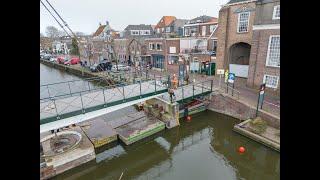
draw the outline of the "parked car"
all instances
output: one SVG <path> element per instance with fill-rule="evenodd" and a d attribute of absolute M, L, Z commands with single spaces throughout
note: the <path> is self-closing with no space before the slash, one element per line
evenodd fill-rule
<path fill-rule="evenodd" d="M 127 66 L 121 64 L 117 64 L 119 65 L 113 65 L 111 70 L 112 72 L 116 72 L 117 70 L 117 66 L 118 68 L 118 70 L 121 71 L 127 71 L 131 69 L 129 68 L 131 67 Z"/>
<path fill-rule="evenodd" d="M 43 58 L 45 54 L 46 53 L 42 52 L 40 54 L 40 58 L 43 59 Z"/>
<path fill-rule="evenodd" d="M 68 58 L 61 56 L 57 58 L 57 62 L 60 64 L 64 64 L 64 62 L 68 61 Z"/>
<path fill-rule="evenodd" d="M 51 57 L 49 61 L 52 62 L 57 62 L 57 58 L 53 57 Z"/>
<path fill-rule="evenodd" d="M 102 64 L 100 62 L 99 64 L 95 64 L 91 66 L 90 67 L 91 72 L 100 72 L 105 70 Z"/>
<path fill-rule="evenodd" d="M 47 60 L 51 60 L 49 59 L 53 56 L 50 54 L 45 54 L 43 57 L 43 59 Z"/>
<path fill-rule="evenodd" d="M 71 58 L 71 59 L 64 62 L 65 65 L 74 65 L 79 63 L 80 61 L 80 59 L 75 57 L 73 58 Z"/>

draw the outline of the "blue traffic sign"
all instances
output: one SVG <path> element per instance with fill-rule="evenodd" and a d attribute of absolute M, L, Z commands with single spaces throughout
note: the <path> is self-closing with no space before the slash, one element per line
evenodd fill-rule
<path fill-rule="evenodd" d="M 234 83 L 235 78 L 235 74 L 233 73 L 229 73 L 228 78 L 228 82 L 230 83 Z"/>

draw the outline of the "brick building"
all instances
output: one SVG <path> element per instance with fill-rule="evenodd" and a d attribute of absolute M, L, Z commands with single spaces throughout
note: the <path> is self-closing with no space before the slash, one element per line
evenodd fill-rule
<path fill-rule="evenodd" d="M 145 57 L 147 48 L 145 44 L 145 39 L 154 37 L 154 31 L 151 25 L 139 24 L 141 25 L 128 25 L 124 30 L 122 38 L 128 39 L 126 41 L 126 50 L 125 61 L 129 64 L 136 64 L 136 62 L 139 62 L 146 59 Z"/>
<path fill-rule="evenodd" d="M 183 35 L 183 26 L 189 21 L 185 19 L 178 19 L 174 16 L 163 16 L 160 20 L 155 27 L 155 33 L 156 37 L 172 38 L 177 37 L 182 37 Z"/>
<path fill-rule="evenodd" d="M 216 29 L 218 24 L 218 20 L 217 18 L 204 15 L 203 15 L 190 20 L 183 26 L 184 32 L 184 36 L 187 37 L 207 37 L 211 35 L 215 30 Z"/>
<path fill-rule="evenodd" d="M 173 72 L 177 74 L 179 69 L 179 65 L 181 65 L 184 63 L 184 59 L 179 55 L 180 53 L 180 38 L 169 38 L 167 39 L 166 40 L 166 58 L 167 70 L 171 72 Z"/>
<path fill-rule="evenodd" d="M 149 38 L 145 39 L 145 44 L 147 48 L 146 53 L 146 55 L 143 61 L 143 65 L 150 63 L 154 69 L 158 70 L 163 71 L 167 69 L 167 61 L 166 57 L 167 53 L 166 39 L 164 38 Z"/>
<path fill-rule="evenodd" d="M 230 0 L 227 4 L 222 7 L 219 12 L 219 26 L 217 34 L 218 41 L 217 46 L 217 69 L 229 69 L 229 71 L 235 73 L 237 77 L 242 77 L 247 78 L 248 76 L 249 63 L 250 51 L 252 43 L 252 27 L 255 15 L 255 0 L 251 1 L 239 0 Z"/>
<path fill-rule="evenodd" d="M 117 57 L 120 63 L 126 63 L 127 53 L 128 55 L 127 49 L 128 39 L 122 38 L 120 39 L 114 39 L 114 46 L 115 54 L 119 57 Z"/>
<path fill-rule="evenodd" d="M 274 91 L 278 94 L 280 91 L 280 0 L 260 0 L 256 2 L 256 15 L 253 26 L 253 32 L 251 52 L 250 54 L 249 71 L 247 85 L 251 87 L 258 87 L 261 83 L 266 83 L 267 89 Z"/>
<path fill-rule="evenodd" d="M 247 85 L 253 87 L 258 87 L 265 81 L 267 89 L 279 90 L 280 58 L 280 11 L 280 0 L 230 0 L 227 4 L 222 7 L 219 12 L 219 26 L 217 36 L 218 40 L 217 49 L 217 55 L 216 59 L 217 65 L 217 69 L 229 69 L 229 72 L 235 73 L 236 76 L 247 80 Z"/>

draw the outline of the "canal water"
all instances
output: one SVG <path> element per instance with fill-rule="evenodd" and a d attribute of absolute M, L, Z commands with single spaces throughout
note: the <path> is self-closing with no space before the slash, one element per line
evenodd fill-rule
<path fill-rule="evenodd" d="M 236 119 L 217 113 L 208 110 L 204 112 L 193 115 L 191 122 L 186 122 L 181 119 L 181 126 L 175 128 L 170 130 L 166 130 L 153 137 L 146 140 L 130 146 L 119 144 L 97 155 L 96 160 L 75 168 L 55 177 L 54 179 L 78 179 L 82 180 L 105 179 L 113 179 L 118 180 L 123 172 L 122 180 L 133 179 L 186 180 L 227 180 L 231 179 L 264 180 L 273 180 L 280 179 L 280 154 L 277 152 L 251 140 L 232 131 L 233 126 L 240 121 Z M 43 83 L 51 83 L 50 80 L 57 81 L 63 81 L 67 79 L 77 78 L 77 77 L 40 64 L 41 74 Z M 243 146 L 247 149 L 245 153 L 239 154 L 237 150 L 239 146 Z"/>

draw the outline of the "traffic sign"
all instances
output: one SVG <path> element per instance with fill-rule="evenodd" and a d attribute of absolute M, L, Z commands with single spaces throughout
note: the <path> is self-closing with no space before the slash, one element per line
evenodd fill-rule
<path fill-rule="evenodd" d="M 224 69 L 217 69 L 217 75 L 223 75 L 224 73 Z"/>
<path fill-rule="evenodd" d="M 228 78 L 228 82 L 230 83 L 234 83 L 235 78 L 235 74 L 233 73 L 229 73 Z"/>

